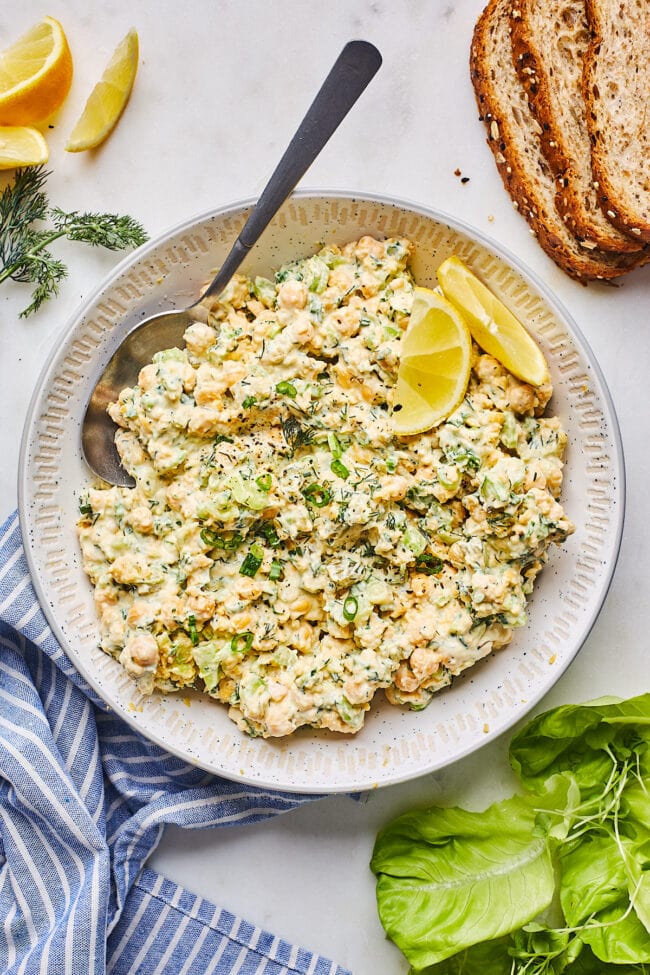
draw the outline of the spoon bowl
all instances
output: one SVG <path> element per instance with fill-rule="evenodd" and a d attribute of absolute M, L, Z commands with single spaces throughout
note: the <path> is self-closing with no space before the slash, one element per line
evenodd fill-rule
<path fill-rule="evenodd" d="M 140 369 L 150 361 L 156 350 L 181 346 L 186 328 L 195 320 L 188 310 L 163 312 L 148 318 L 135 327 L 125 338 L 110 360 L 91 395 L 84 418 L 81 435 L 82 452 L 87 463 L 102 479 L 117 486 L 134 487 L 135 481 L 122 465 L 115 441 L 116 425 L 107 412 L 108 406 L 117 399 L 121 390 L 136 383 Z"/>
<path fill-rule="evenodd" d="M 108 405 L 117 399 L 121 390 L 136 383 L 140 369 L 149 362 L 156 351 L 181 345 L 185 328 L 195 320 L 190 312 L 204 297 L 220 294 L 276 213 L 375 75 L 382 63 L 381 55 L 373 45 L 364 41 L 351 41 L 344 47 L 316 96 L 218 273 L 201 296 L 184 310 L 171 310 L 146 318 L 130 332 L 112 356 L 90 397 L 82 425 L 81 438 L 82 453 L 87 464 L 103 481 L 120 486 L 133 487 L 135 482 L 122 465 L 115 443 L 116 426 L 107 412 Z"/>

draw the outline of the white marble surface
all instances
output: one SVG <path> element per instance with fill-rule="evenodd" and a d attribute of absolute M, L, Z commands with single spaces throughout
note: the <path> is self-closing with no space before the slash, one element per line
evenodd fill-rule
<path fill-rule="evenodd" d="M 544 256 L 504 193 L 478 121 L 467 68 L 470 35 L 483 0 L 222 0 L 218 3 L 166 0 L 89 4 L 84 0 L 22 0 L 20 7 L 0 6 L 0 44 L 2 48 L 46 12 L 60 19 L 68 32 L 76 69 L 72 92 L 50 136 L 51 200 L 64 208 L 132 212 L 153 236 L 195 212 L 259 193 L 344 41 L 360 36 L 376 43 L 385 58 L 381 72 L 303 181 L 303 186 L 355 189 L 402 196 L 467 220 L 518 255 L 552 287 L 578 323 L 599 360 L 617 408 L 627 462 L 627 515 L 620 560 L 606 604 L 580 655 L 541 706 L 582 700 L 607 692 L 625 695 L 647 690 L 650 667 L 647 662 L 648 572 L 650 567 L 648 419 L 647 392 L 650 358 L 648 302 L 650 271 L 637 272 L 618 287 L 582 287 L 569 280 Z M 360 803 L 341 797 L 321 801 L 260 826 L 188 834 L 169 827 L 151 862 L 157 870 L 285 937 L 338 960 L 358 975 L 399 975 L 408 967 L 398 951 L 385 940 L 375 912 L 373 879 L 367 866 L 377 828 L 398 812 L 435 802 L 481 806 L 511 788 L 504 738 L 441 773 L 373 793 Z M 25 285 L 0 286 L 0 449 L 0 515 L 9 514 L 16 504 L 16 474 L 23 419 L 40 370 L 77 305 L 115 263 L 115 256 L 60 244 L 56 251 L 70 263 L 70 274 L 58 298 L 29 320 L 16 317 L 29 298 Z M 138 28 L 142 60 L 136 88 L 125 116 L 108 143 L 94 154 L 71 156 L 62 151 L 66 135 L 113 48 L 130 26 Z M 462 184 L 456 169 L 471 180 Z"/>

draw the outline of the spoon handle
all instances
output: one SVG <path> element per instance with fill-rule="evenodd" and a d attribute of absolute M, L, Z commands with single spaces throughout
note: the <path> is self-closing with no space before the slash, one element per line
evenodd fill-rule
<path fill-rule="evenodd" d="M 221 268 L 201 298 L 221 292 L 282 204 L 323 148 L 379 69 L 382 59 L 378 50 L 369 42 L 356 40 L 346 44 L 319 91 L 256 204 Z"/>

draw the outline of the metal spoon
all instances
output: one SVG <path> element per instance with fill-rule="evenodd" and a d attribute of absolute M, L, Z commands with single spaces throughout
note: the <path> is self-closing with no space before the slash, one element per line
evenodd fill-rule
<path fill-rule="evenodd" d="M 189 313 L 204 297 L 221 293 L 253 245 L 362 93 L 381 65 L 381 55 L 373 45 L 364 41 L 353 41 L 346 44 L 319 91 L 217 275 L 200 298 L 184 310 L 172 310 L 152 316 L 137 325 L 127 336 L 111 358 L 89 400 L 82 427 L 82 453 L 89 467 L 104 480 L 115 485 L 132 487 L 136 483 L 122 466 L 114 441 L 117 427 L 106 411 L 107 405 L 117 399 L 121 390 L 136 383 L 140 369 L 149 362 L 156 351 L 181 345 L 185 329 L 195 320 Z"/>

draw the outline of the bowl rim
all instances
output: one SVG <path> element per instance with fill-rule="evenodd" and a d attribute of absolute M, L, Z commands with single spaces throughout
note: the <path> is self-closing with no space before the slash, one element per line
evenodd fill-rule
<path fill-rule="evenodd" d="M 550 692 L 583 648 L 599 616 L 610 590 L 621 548 L 626 506 L 626 476 L 623 444 L 617 413 L 606 379 L 589 343 L 572 315 L 541 277 L 505 246 L 467 221 L 405 197 L 346 189 L 302 187 L 288 196 L 282 207 L 294 200 L 323 198 L 361 203 L 366 202 L 393 207 L 425 217 L 462 234 L 485 247 L 518 273 L 542 298 L 575 337 L 598 381 L 611 426 L 611 438 L 616 450 L 613 472 L 618 482 L 620 495 L 613 520 L 614 540 L 611 559 L 601 577 L 602 598 L 584 628 L 581 642 L 573 654 L 559 665 L 552 684 L 540 688 L 528 698 L 525 714 L 515 713 L 476 743 L 470 743 L 449 757 L 417 772 L 409 771 L 377 784 L 382 787 L 398 784 L 446 767 L 466 757 L 505 733 L 522 720 L 527 720 L 541 700 Z M 41 609 L 54 636 L 64 652 L 67 642 L 41 582 L 31 547 L 26 541 L 29 537 L 27 514 L 29 438 L 44 383 L 62 345 L 66 344 L 88 309 L 126 270 L 170 239 L 203 222 L 248 210 L 256 203 L 257 198 L 245 198 L 200 211 L 168 227 L 137 248 L 129 252 L 77 304 L 60 335 L 56 336 L 36 381 L 29 403 L 22 431 L 17 474 L 18 516 L 29 575 Z M 348 784 L 334 785 L 326 790 L 316 784 L 286 785 L 268 784 L 252 775 L 238 774 L 235 781 L 253 786 L 277 789 L 291 793 L 318 794 L 349 793 L 355 789 Z M 187 753 L 142 727 L 126 712 L 119 715 L 134 730 L 166 751 L 188 762 Z M 74 660 L 69 661 L 106 707 L 111 707 L 105 700 L 98 681 Z M 234 775 L 213 769 L 213 774 L 235 779 Z"/>

